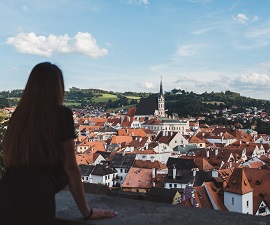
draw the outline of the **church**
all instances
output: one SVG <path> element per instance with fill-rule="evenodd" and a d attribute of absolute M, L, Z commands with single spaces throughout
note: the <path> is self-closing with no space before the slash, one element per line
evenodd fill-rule
<path fill-rule="evenodd" d="M 142 98 L 134 111 L 134 121 L 137 121 L 140 127 L 143 128 L 150 129 L 158 133 L 158 132 L 162 131 L 168 135 L 169 133 L 176 132 L 182 134 L 186 134 L 189 127 L 189 121 L 185 120 L 180 121 L 178 118 L 170 118 L 166 115 L 165 104 L 165 97 L 163 91 L 162 79 L 160 85 L 160 89 L 158 97 L 154 97 Z M 144 121 L 143 123 L 139 123 L 139 121 Z"/>
<path fill-rule="evenodd" d="M 160 85 L 160 89 L 158 97 L 155 97 L 141 98 L 136 108 L 134 116 L 136 119 L 143 118 L 141 117 L 146 118 L 146 120 L 152 119 L 155 118 L 164 118 L 166 117 L 165 110 L 165 100 L 163 90 L 162 81 L 161 79 Z"/>

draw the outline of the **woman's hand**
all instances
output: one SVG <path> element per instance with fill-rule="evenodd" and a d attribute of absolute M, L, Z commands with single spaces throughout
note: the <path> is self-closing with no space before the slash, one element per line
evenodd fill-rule
<path fill-rule="evenodd" d="M 86 219 L 92 220 L 97 219 L 111 218 L 117 216 L 118 213 L 112 210 L 108 210 L 96 209 L 92 209 L 92 212 Z"/>

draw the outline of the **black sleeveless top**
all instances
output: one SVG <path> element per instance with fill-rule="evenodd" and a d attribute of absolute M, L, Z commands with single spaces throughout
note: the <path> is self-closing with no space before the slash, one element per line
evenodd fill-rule
<path fill-rule="evenodd" d="M 0 182 L 0 218 L 1 224 L 43 224 L 45 225 L 52 224 L 55 216 L 55 191 L 53 183 L 44 167 L 36 167 L 18 168 L 11 168 L 7 169 Z M 69 108 L 63 106 L 63 118 L 59 119 L 63 121 L 61 126 L 60 140 L 63 142 L 67 140 L 76 138 L 73 119 L 72 112 Z"/>

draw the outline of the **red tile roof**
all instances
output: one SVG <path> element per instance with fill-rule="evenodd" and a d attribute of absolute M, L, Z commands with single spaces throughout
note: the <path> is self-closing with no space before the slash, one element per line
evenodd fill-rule
<path fill-rule="evenodd" d="M 246 176 L 245 172 L 243 168 L 235 168 L 232 174 L 224 191 L 230 192 L 242 195 L 253 191 L 253 188 L 251 187 L 249 182 Z"/>

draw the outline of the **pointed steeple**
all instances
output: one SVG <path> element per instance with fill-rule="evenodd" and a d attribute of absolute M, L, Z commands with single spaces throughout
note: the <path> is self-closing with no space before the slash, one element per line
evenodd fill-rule
<path fill-rule="evenodd" d="M 163 90 L 162 79 L 162 75 L 161 77 L 160 86 L 160 90 L 159 97 L 162 97 L 160 96 L 164 97 Z"/>

